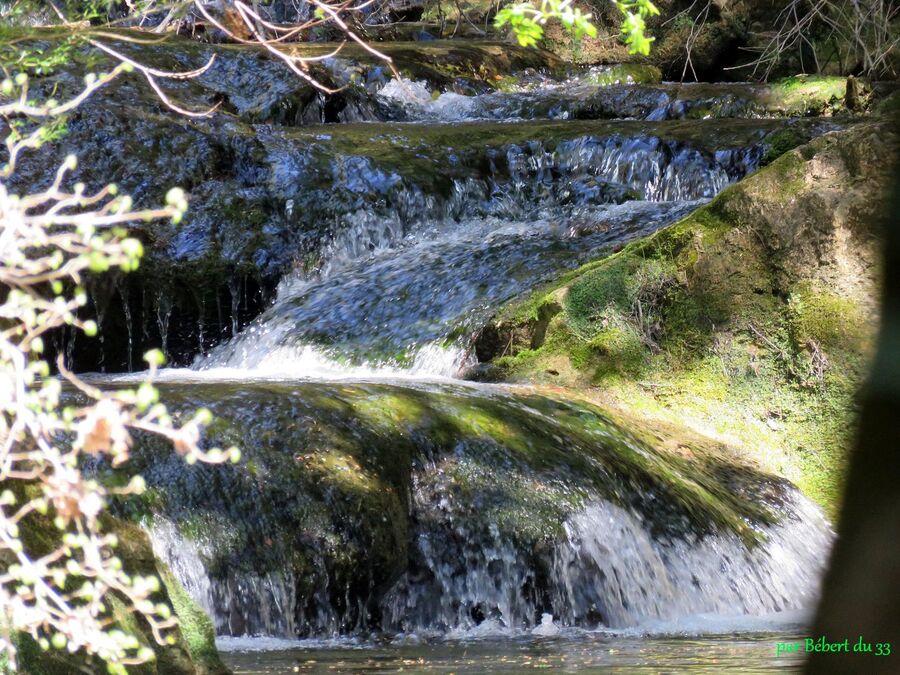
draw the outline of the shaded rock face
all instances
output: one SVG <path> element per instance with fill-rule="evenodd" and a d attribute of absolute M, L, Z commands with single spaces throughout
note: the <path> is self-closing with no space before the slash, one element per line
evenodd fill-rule
<path fill-rule="evenodd" d="M 177 411 L 208 405 L 216 417 L 209 440 L 222 445 L 241 443 L 244 459 L 236 466 L 188 466 L 151 439 L 140 439 L 133 461 L 151 487 L 145 498 L 117 505 L 126 516 L 150 515 L 155 546 L 196 599 L 214 617 L 218 633 L 294 636 L 465 630 L 490 621 L 511 630 L 531 629 L 547 611 L 569 626 L 621 626 L 704 611 L 765 612 L 804 606 L 815 595 L 817 559 L 830 537 L 821 516 L 786 482 L 740 466 L 699 444 L 675 456 L 625 432 L 596 407 L 535 394 L 449 385 L 428 387 L 342 383 L 219 383 L 164 383 L 162 397 Z M 98 474 L 103 480 L 110 470 L 100 464 Z"/>
<path fill-rule="evenodd" d="M 92 189 L 115 181 L 142 206 L 158 205 L 169 188 L 178 185 L 190 192 L 194 206 L 188 219 L 181 227 L 159 222 L 141 232 L 149 253 L 139 274 L 124 278 L 104 277 L 103 282 L 88 281 L 96 314 L 106 328 L 103 343 L 82 340 L 73 334 L 58 334 L 55 347 L 79 370 L 122 370 L 140 366 L 139 355 L 151 345 L 164 347 L 173 363 L 186 363 L 193 355 L 238 330 L 266 304 L 280 276 L 309 251 L 297 234 L 328 219 L 321 210 L 303 215 L 303 203 L 294 209 L 289 195 L 318 178 L 307 173 L 283 195 L 283 185 L 266 185 L 278 170 L 277 151 L 265 139 L 271 124 L 288 126 L 386 117 L 382 102 L 371 94 L 392 76 L 384 65 L 363 60 L 352 48 L 314 68 L 314 75 L 331 87 L 351 86 L 327 97 L 257 50 L 229 46 L 211 46 L 170 38 L 155 47 L 107 38 L 115 47 L 158 69 L 180 71 L 194 69 L 216 56 L 215 66 L 195 80 L 166 82 L 168 94 L 186 108 L 200 111 L 218 103 L 218 112 L 210 118 L 189 119 L 167 110 L 139 80 L 124 78 L 106 87 L 69 118 L 67 146 L 82 158 L 76 177 Z M 518 68 L 557 68 L 559 62 L 539 52 L 486 43 L 475 45 L 434 43 L 421 48 L 397 43 L 384 48 L 393 54 L 399 72 L 429 82 L 434 87 L 490 89 L 496 70 L 515 72 Z M 57 147 L 23 161 L 14 188 L 24 191 L 43 185 L 62 159 Z M 35 82 L 35 87 L 61 96 L 80 90 L 83 71 L 107 65 L 103 58 L 83 64 L 78 56 L 72 68 Z M 313 56 L 331 51 L 330 45 L 296 45 Z M 52 31 L 37 31 L 31 36 L 48 44 L 58 36 Z M 310 154 L 304 138 L 293 144 L 297 154 Z"/>

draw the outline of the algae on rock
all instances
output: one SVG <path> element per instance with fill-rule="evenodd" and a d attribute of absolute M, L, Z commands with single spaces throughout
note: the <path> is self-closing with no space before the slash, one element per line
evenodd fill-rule
<path fill-rule="evenodd" d="M 479 360 L 492 362 L 481 376 L 592 387 L 592 396 L 610 405 L 679 422 L 735 444 L 766 468 L 787 475 L 834 514 L 845 457 L 854 422 L 854 393 L 864 374 L 877 321 L 878 224 L 885 198 L 884 167 L 890 163 L 896 139 L 887 126 L 875 121 L 826 135 L 780 157 L 766 168 L 721 192 L 711 203 L 680 222 L 605 259 L 587 265 L 506 308 L 483 331 L 478 343 Z"/>
<path fill-rule="evenodd" d="M 209 441 L 225 446 L 239 439 L 245 460 L 236 466 L 182 465 L 178 458 L 159 453 L 156 441 L 140 439 L 133 458 L 155 496 L 152 504 L 120 505 L 132 517 L 162 518 L 174 523 L 182 542 L 176 549 L 195 548 L 209 577 L 208 603 L 215 611 L 218 632 L 228 634 L 316 635 L 402 629 L 406 614 L 384 615 L 401 578 L 415 585 L 432 578 L 421 544 L 428 539 L 484 557 L 478 550 L 498 545 L 514 551 L 529 570 L 546 570 L 548 551 L 565 538 L 565 522 L 598 498 L 639 515 L 648 531 L 668 542 L 723 535 L 750 550 L 765 540 L 764 528 L 778 522 L 793 488 L 785 481 L 741 465 L 715 447 L 689 441 L 691 452 L 670 452 L 648 434 L 636 439 L 591 403 L 531 392 L 473 389 L 462 385 L 416 386 L 364 383 L 189 383 L 161 385 L 161 396 L 174 411 L 207 405 L 216 416 Z M 251 597 L 232 589 L 256 588 Z"/>

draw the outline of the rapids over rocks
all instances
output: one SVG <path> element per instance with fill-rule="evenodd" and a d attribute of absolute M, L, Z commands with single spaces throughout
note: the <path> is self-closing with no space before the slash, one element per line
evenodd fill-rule
<path fill-rule="evenodd" d="M 145 519 L 157 550 L 224 636 L 319 637 L 390 635 L 550 634 L 562 627 L 627 629 L 697 615 L 767 615 L 811 606 L 832 534 L 820 511 L 793 486 L 688 444 L 681 454 L 658 450 L 655 435 L 562 394 L 460 381 L 475 365 L 472 338 L 499 304 L 684 216 L 760 166 L 785 134 L 807 138 L 831 128 L 827 120 L 785 119 L 761 90 L 747 85 L 684 86 L 604 82 L 595 68 L 564 81 L 533 72 L 507 91 L 453 91 L 428 80 L 371 80 L 351 122 L 306 125 L 235 123 L 230 159 L 242 172 L 239 183 L 210 180 L 195 191 L 218 190 L 218 201 L 168 240 L 172 259 L 233 254 L 264 269 L 285 271 L 272 301 L 250 324 L 219 308 L 219 334 L 234 336 L 209 350 L 212 322 L 200 323 L 193 367 L 163 372 L 161 398 L 176 411 L 208 406 L 216 417 L 208 438 L 244 451 L 238 466 L 186 466 L 150 439 L 140 439 L 134 460 L 151 489 L 142 501 L 119 505 L 124 513 Z M 261 218 L 255 254 L 245 239 L 226 240 L 223 200 L 236 201 L 235 213 Z M 143 311 L 165 340 L 172 304 Z"/>

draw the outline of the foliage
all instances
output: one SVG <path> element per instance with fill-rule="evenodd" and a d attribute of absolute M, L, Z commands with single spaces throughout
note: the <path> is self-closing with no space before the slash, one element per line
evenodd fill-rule
<path fill-rule="evenodd" d="M 548 20 L 558 19 L 577 41 L 585 36 L 596 37 L 596 28 L 591 22 L 591 14 L 582 13 L 580 9 L 573 6 L 572 0 L 541 0 L 540 6 L 536 6 L 529 2 L 508 6 L 498 12 L 495 18 L 495 26 L 499 28 L 509 24 L 522 46 L 533 46 L 543 37 L 543 26 Z M 648 55 L 653 39 L 645 34 L 647 17 L 659 15 L 659 11 L 650 0 L 615 0 L 616 5 L 622 13 L 624 18 L 621 31 L 625 42 L 628 46 L 631 53 Z"/>
<path fill-rule="evenodd" d="M 495 17 L 495 27 L 500 28 L 509 23 L 519 43 L 523 46 L 534 46 L 543 36 L 543 26 L 549 19 L 559 19 L 567 30 L 579 41 L 584 35 L 595 37 L 597 33 L 596 28 L 590 21 L 592 15 L 582 13 L 580 9 L 572 6 L 572 0 L 542 0 L 540 6 L 536 7 L 528 2 L 512 5 L 500 10 Z"/>
<path fill-rule="evenodd" d="M 110 496 L 142 493 L 145 482 L 136 474 L 122 487 L 108 487 L 84 474 L 88 462 L 105 461 L 119 467 L 128 461 L 133 431 L 147 432 L 167 438 L 188 463 L 238 461 L 238 450 L 200 449 L 201 430 L 211 416 L 203 409 L 179 426 L 168 414 L 150 380 L 163 359 L 160 352 L 148 352 L 149 379 L 136 388 L 104 392 L 69 372 L 61 358 L 56 363 L 62 378 L 52 377 L 49 363 L 42 358 L 48 333 L 66 324 L 94 336 L 97 325 L 78 316 L 88 299 L 82 285 L 86 273 L 103 273 L 111 269 L 135 270 L 143 251 L 140 240 L 127 236 L 122 226 L 164 217 L 179 221 L 186 209 L 186 194 L 177 187 L 168 192 L 164 208 L 133 210 L 132 199 L 111 185 L 92 192 L 81 182 L 70 186 L 69 174 L 78 167 L 75 156 L 67 157 L 45 189 L 25 195 L 13 194 L 10 182 L 23 155 L 57 139 L 64 132 L 64 115 L 102 86 L 136 68 L 151 81 L 165 74 L 123 61 L 109 73 L 87 74 L 82 91 L 67 101 L 34 100 L 28 72 L 40 73 L 54 66 L 53 56 L 23 53 L 4 69 L 11 75 L 0 83 L 0 115 L 8 129 L 4 162 L 0 169 L 0 283 L 6 292 L 0 310 L 0 561 L 0 653 L 16 668 L 18 636 L 27 635 L 44 651 L 51 648 L 95 655 L 107 663 L 110 672 L 124 673 L 126 666 L 152 659 L 154 654 L 116 622 L 113 607 L 123 604 L 146 621 L 160 645 L 174 639 L 167 632 L 177 624 L 169 607 L 151 600 L 161 583 L 155 576 L 130 576 L 116 555 L 117 538 L 100 525 Z M 49 551 L 35 552 L 24 543 L 23 534 L 37 529 L 46 520 L 58 530 Z M 74 391 L 67 402 L 63 389 L 63 378 Z"/>
<path fill-rule="evenodd" d="M 616 4 L 624 16 L 624 20 L 621 31 L 624 36 L 625 42 L 629 47 L 630 53 L 649 55 L 653 39 L 646 36 L 646 25 L 645 21 L 647 17 L 659 15 L 659 11 L 650 0 L 616 0 Z"/>

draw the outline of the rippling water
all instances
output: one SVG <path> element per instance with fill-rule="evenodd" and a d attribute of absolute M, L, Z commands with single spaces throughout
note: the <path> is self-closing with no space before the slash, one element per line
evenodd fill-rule
<path fill-rule="evenodd" d="M 799 632 L 745 632 L 740 634 L 704 635 L 624 636 L 600 633 L 544 637 L 494 638 L 474 640 L 424 641 L 413 639 L 386 644 L 291 642 L 249 638 L 220 640 L 219 646 L 225 660 L 237 675 L 288 673 L 470 673 L 576 672 L 581 673 L 722 673 L 799 672 L 803 658 L 797 654 L 775 656 L 775 643 L 799 640 Z"/>

